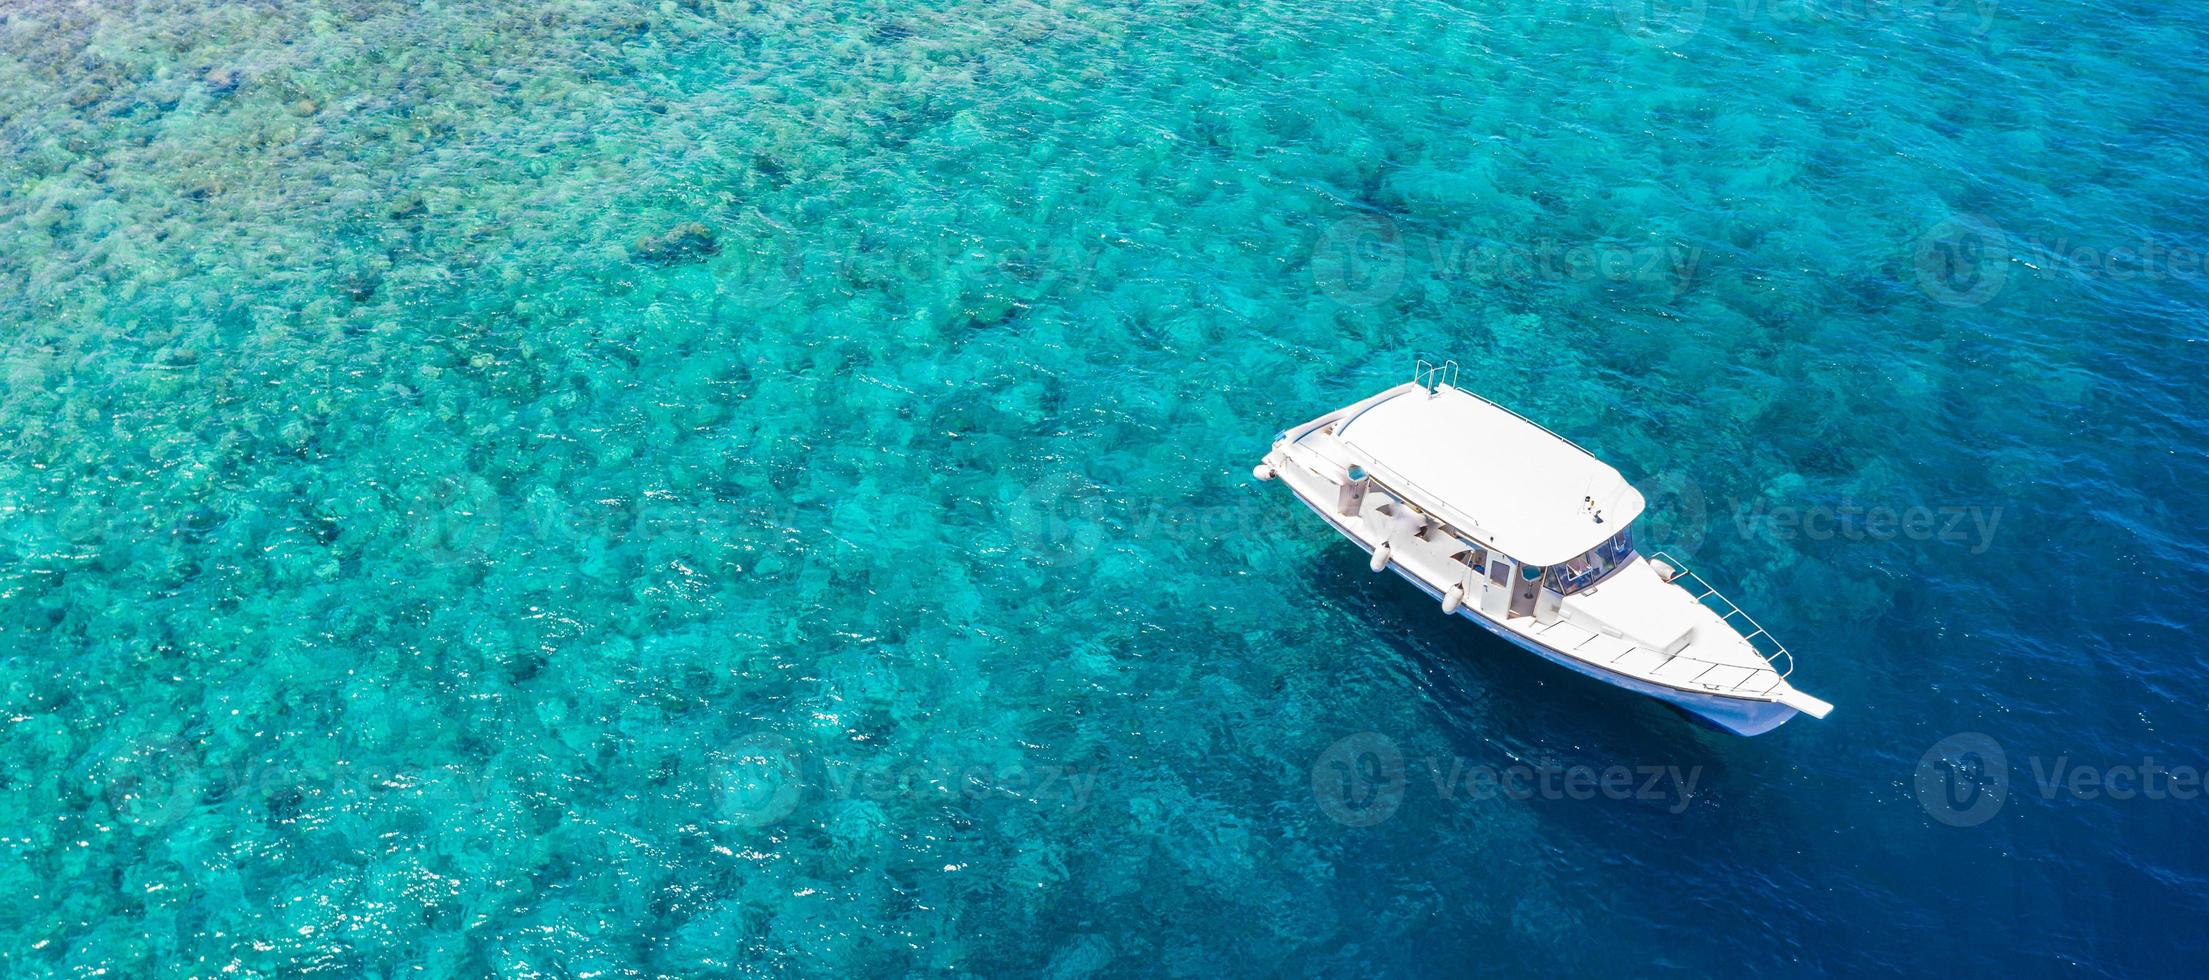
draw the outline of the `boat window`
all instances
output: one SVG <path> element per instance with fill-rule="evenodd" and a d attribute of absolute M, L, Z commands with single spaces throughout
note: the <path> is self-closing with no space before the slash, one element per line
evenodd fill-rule
<path fill-rule="evenodd" d="M 1510 568 L 1508 560 L 1499 559 L 1491 564 L 1489 571 L 1491 580 L 1498 586 L 1508 586 L 1510 578 Z"/>
<path fill-rule="evenodd" d="M 1479 547 L 1473 547 L 1462 555 L 1463 562 L 1476 573 L 1485 571 L 1487 560 L 1487 550 Z"/>
<path fill-rule="evenodd" d="M 1555 579 L 1558 591 L 1570 593 L 1594 584 L 1600 581 L 1631 558 L 1634 553 L 1630 530 L 1621 530 L 1609 539 L 1582 555 L 1569 560 Z"/>
<path fill-rule="evenodd" d="M 1608 558 L 1614 562 L 1622 561 L 1632 552 L 1633 548 L 1630 529 L 1621 529 L 1608 543 Z"/>
<path fill-rule="evenodd" d="M 1596 569 L 1590 559 L 1597 552 L 1592 552 L 1588 555 L 1578 556 L 1567 561 L 1564 571 L 1553 584 L 1553 588 L 1562 592 L 1572 592 L 1591 582 L 1596 574 Z"/>

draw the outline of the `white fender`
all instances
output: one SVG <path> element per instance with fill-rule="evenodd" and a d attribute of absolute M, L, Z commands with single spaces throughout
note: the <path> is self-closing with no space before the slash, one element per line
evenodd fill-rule
<path fill-rule="evenodd" d="M 1252 472 L 1254 477 L 1260 481 L 1269 481 L 1275 476 L 1276 471 L 1273 466 L 1265 463 L 1261 463 L 1253 468 Z"/>
<path fill-rule="evenodd" d="M 1374 550 L 1369 566 L 1371 571 L 1378 573 L 1386 569 L 1389 561 L 1391 548 L 1389 544 L 1383 543 Z"/>
<path fill-rule="evenodd" d="M 1462 585 L 1452 585 L 1444 593 L 1441 603 L 1442 612 L 1446 615 L 1455 615 L 1462 606 L 1466 591 Z"/>

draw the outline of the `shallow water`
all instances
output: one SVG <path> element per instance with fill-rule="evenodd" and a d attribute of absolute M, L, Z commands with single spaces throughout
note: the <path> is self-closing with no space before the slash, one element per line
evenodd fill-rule
<path fill-rule="evenodd" d="M 0 11 L 0 633 L 0 967 L 9 973 L 682 974 L 720 971 L 1154 973 L 1541 971 L 2158 973 L 2199 962 L 2209 886 L 2202 800 L 2112 799 L 2035 779 L 2056 767 L 2203 766 L 2205 446 L 2204 28 L 2165 5 L 1339 3 L 51 3 Z M 1689 558 L 1796 650 L 1798 685 L 1840 707 L 1755 741 L 1723 736 L 1514 651 L 1434 609 L 1249 471 L 1276 430 L 1405 378 L 1420 352 L 1458 357 L 1466 382 L 1591 447 L 1651 492 L 1643 542 Z M 1973 731 L 2005 750 L 2008 798 L 1992 813 L 1949 805 L 1935 743 Z M 1473 772 L 1548 774 L 1532 795 L 1481 789 Z M 1636 774 L 1634 792 L 1586 787 L 1613 769 Z"/>

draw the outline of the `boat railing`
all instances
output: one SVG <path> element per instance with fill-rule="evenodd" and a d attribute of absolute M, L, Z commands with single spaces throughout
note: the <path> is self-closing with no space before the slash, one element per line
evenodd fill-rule
<path fill-rule="evenodd" d="M 1675 582 L 1685 578 L 1692 587 L 1688 590 L 1698 603 L 1720 614 L 1720 618 L 1738 631 L 1742 627 L 1734 623 L 1736 617 L 1749 628 L 1742 636 L 1783 680 L 1792 673 L 1794 662 L 1790 651 L 1735 603 L 1678 559 L 1662 551 L 1648 556 L 1653 561 L 1661 562 L 1673 572 L 1665 580 Z"/>
<path fill-rule="evenodd" d="M 1457 383 L 1460 371 L 1458 363 L 1454 359 L 1435 363 L 1422 358 L 1416 362 L 1414 382 L 1427 390 L 1431 398 L 1441 387 L 1449 387 L 1506 413 L 1573 447 L 1592 458 L 1594 454 L 1574 441 L 1556 432 L 1545 425 L 1475 392 L 1460 387 Z"/>
<path fill-rule="evenodd" d="M 1458 388 L 1457 382 L 1460 372 L 1459 364 L 1453 359 L 1439 362 L 1431 362 L 1421 357 L 1417 362 L 1413 381 L 1427 390 L 1430 396 L 1436 394 L 1441 387 Z"/>

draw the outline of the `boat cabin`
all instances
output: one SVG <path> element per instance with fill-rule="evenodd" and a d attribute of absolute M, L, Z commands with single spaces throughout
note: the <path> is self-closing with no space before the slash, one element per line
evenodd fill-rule
<path fill-rule="evenodd" d="M 1593 587 L 1635 554 L 1630 525 L 1644 510 L 1645 498 L 1614 469 L 1577 445 L 1508 410 L 1451 386 L 1412 389 L 1367 405 L 1333 426 L 1332 438 L 1371 463 L 1352 467 L 1338 501 L 1338 513 L 1384 519 L 1428 543 L 1455 541 L 1449 557 L 1464 566 L 1464 596 L 1490 615 L 1553 617 L 1562 597 Z M 1377 489 L 1391 500 L 1368 511 L 1362 497 Z"/>

